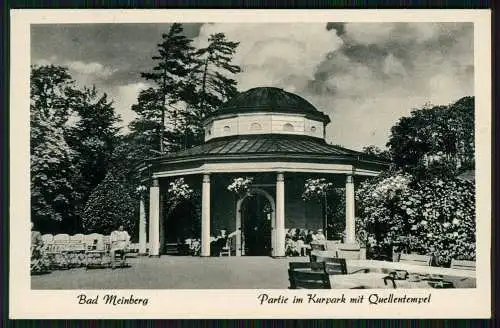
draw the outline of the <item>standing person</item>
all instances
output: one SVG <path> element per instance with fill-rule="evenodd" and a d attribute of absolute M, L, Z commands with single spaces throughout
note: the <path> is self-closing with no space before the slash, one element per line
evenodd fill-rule
<path fill-rule="evenodd" d="M 120 225 L 117 230 L 113 231 L 110 236 L 111 242 L 111 247 L 110 251 L 112 267 L 114 269 L 116 264 L 115 263 L 115 257 L 118 253 L 121 257 L 121 263 L 124 264 L 127 250 L 130 242 L 130 237 L 127 231 L 125 231 L 123 225 Z"/>

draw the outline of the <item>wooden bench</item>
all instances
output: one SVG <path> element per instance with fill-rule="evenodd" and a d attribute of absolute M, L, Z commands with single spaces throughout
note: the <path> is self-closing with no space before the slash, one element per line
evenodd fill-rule
<path fill-rule="evenodd" d="M 451 262 L 451 264 L 450 268 L 453 269 L 468 270 L 475 271 L 476 269 L 476 263 L 475 261 L 461 260 L 457 260 L 453 259 Z"/>
<path fill-rule="evenodd" d="M 430 266 L 431 262 L 431 256 L 425 255 L 412 254 L 408 254 L 402 253 L 400 256 L 399 262 L 408 264 L 424 266 Z"/>
<path fill-rule="evenodd" d="M 298 271 L 290 269 L 288 270 L 290 285 L 289 289 L 331 289 L 329 274 L 325 272 L 307 271 Z"/>

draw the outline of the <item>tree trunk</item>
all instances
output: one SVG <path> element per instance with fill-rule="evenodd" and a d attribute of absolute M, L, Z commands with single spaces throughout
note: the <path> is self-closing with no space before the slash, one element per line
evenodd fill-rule
<path fill-rule="evenodd" d="M 160 151 L 163 155 L 164 149 L 164 141 L 163 143 L 165 128 L 165 116 L 166 96 L 166 68 L 164 68 L 163 70 L 162 97 L 161 116 L 160 137 L 159 135 L 160 143 Z"/>

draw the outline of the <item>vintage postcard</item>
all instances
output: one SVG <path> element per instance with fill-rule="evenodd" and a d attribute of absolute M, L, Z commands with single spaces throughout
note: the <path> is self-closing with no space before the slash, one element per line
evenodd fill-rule
<path fill-rule="evenodd" d="M 486 10 L 322 10 L 318 11 L 168 10 L 15 10 L 11 12 L 10 318 L 488 318 L 491 314 L 490 248 L 491 244 L 491 75 L 490 12 Z"/>

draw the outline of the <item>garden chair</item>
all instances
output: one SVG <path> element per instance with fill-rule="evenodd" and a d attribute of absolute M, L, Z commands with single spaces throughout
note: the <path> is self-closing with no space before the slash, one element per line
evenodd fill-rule
<path fill-rule="evenodd" d="M 42 240 L 45 246 L 46 245 L 53 243 L 54 236 L 51 234 L 45 234 L 43 235 L 42 236 Z"/>
<path fill-rule="evenodd" d="M 104 243 L 106 251 L 105 256 L 109 256 L 109 263 L 113 269 L 117 267 L 122 267 L 122 268 L 127 266 L 127 254 L 129 253 L 130 241 L 128 238 L 125 242 L 127 244 L 122 246 L 123 240 L 116 240 L 112 241 L 111 236 L 104 236 Z M 122 245 L 118 248 L 113 248 L 117 245 Z"/>
<path fill-rule="evenodd" d="M 84 234 L 76 234 L 69 237 L 68 248 L 68 252 L 67 250 L 69 265 L 72 267 L 77 267 L 85 265 L 85 250 L 86 248 L 84 242 Z"/>
<path fill-rule="evenodd" d="M 432 258 L 431 256 L 426 255 L 408 254 L 402 253 L 400 256 L 399 262 L 409 264 L 423 266 L 430 266 Z"/>
<path fill-rule="evenodd" d="M 53 237 L 52 243 L 48 244 L 46 249 L 46 253 L 50 263 L 51 269 L 67 269 L 70 267 L 69 252 L 69 234 L 58 234 Z"/>
<path fill-rule="evenodd" d="M 67 256 L 67 244 L 63 243 L 50 243 L 45 246 L 45 253 L 47 257 L 50 264 L 50 269 L 69 269 L 69 262 Z"/>
<path fill-rule="evenodd" d="M 126 255 L 128 257 L 137 257 L 139 253 L 139 243 L 131 243 L 129 246 L 129 250 Z"/>
<path fill-rule="evenodd" d="M 317 250 L 322 251 L 326 250 L 325 249 L 325 245 L 322 243 L 313 242 L 309 245 L 311 246 L 311 251 Z"/>
<path fill-rule="evenodd" d="M 105 240 L 103 235 L 94 233 L 90 235 L 85 236 L 85 243 L 86 247 L 85 254 L 85 266 L 87 270 L 93 267 L 102 267 L 105 263 L 105 259 L 107 254 L 109 254 L 109 246 L 105 244 Z"/>
<path fill-rule="evenodd" d="M 326 258 L 324 259 L 325 265 L 325 269 L 327 273 L 331 275 L 336 274 L 347 274 L 347 267 L 345 258 Z"/>
<path fill-rule="evenodd" d="M 331 289 L 330 281 L 328 273 L 324 272 L 306 271 L 300 271 L 288 269 L 290 285 L 289 289 Z"/>
<path fill-rule="evenodd" d="M 293 270 L 300 269 L 311 269 L 311 271 L 314 271 L 325 272 L 325 263 L 323 262 L 289 262 L 289 269 Z"/>
<path fill-rule="evenodd" d="M 468 270 L 475 271 L 476 269 L 476 263 L 475 261 L 463 260 L 458 260 L 452 259 L 450 267 L 451 269 Z"/>
<path fill-rule="evenodd" d="M 219 256 L 226 256 L 230 257 L 231 255 L 231 238 L 227 238 L 226 241 L 225 245 L 222 247 L 219 253 Z"/>

